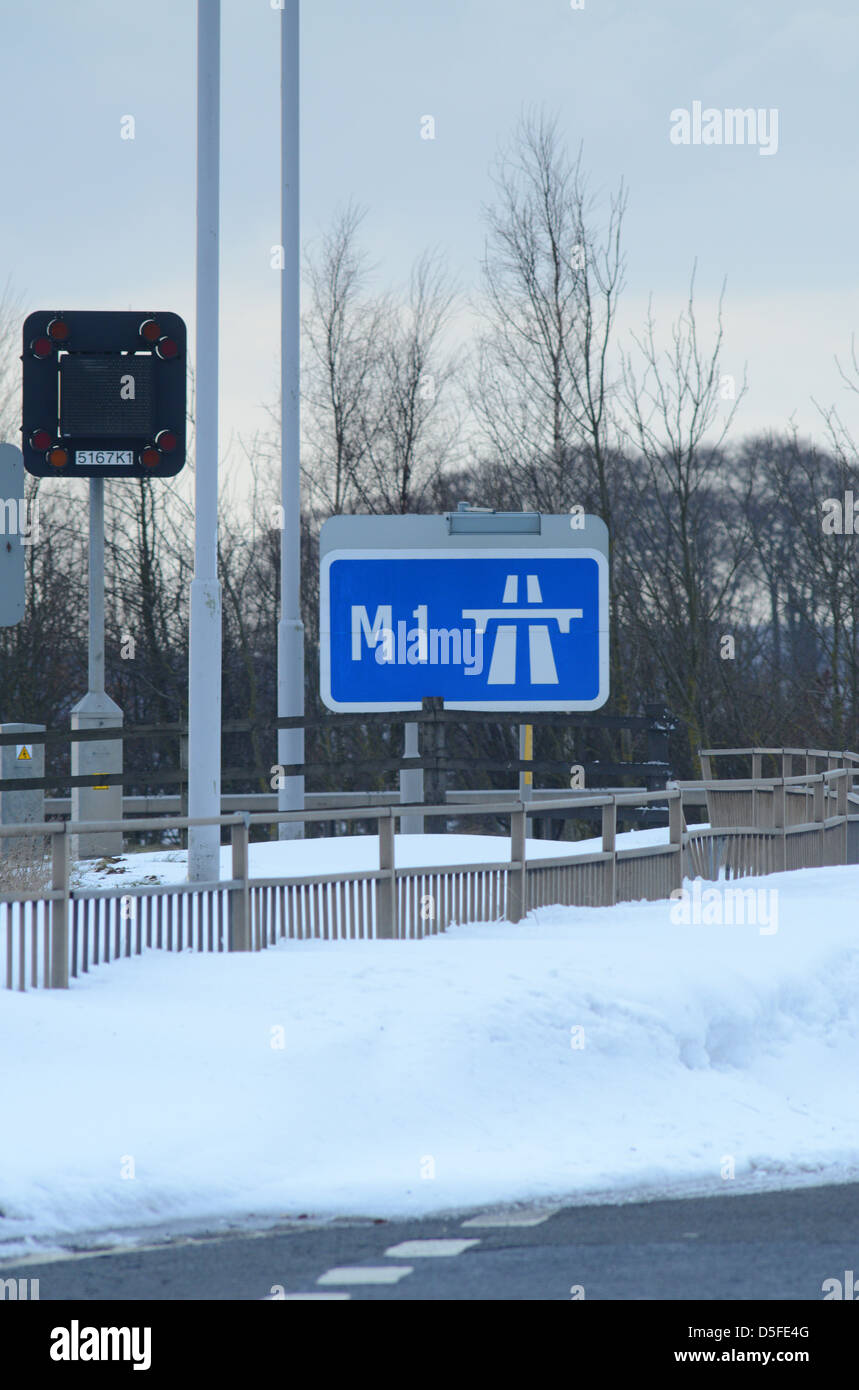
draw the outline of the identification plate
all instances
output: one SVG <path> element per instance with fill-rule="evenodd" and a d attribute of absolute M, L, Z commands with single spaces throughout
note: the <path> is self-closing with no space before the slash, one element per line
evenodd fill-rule
<path fill-rule="evenodd" d="M 79 466 L 130 467 L 134 465 L 134 450 L 76 450 L 75 455 L 75 464 Z"/>

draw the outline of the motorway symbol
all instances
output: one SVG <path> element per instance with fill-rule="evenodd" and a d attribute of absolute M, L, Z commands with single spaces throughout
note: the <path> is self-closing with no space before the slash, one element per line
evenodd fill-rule
<path fill-rule="evenodd" d="M 561 633 L 569 633 L 571 619 L 583 619 L 582 608 L 558 609 L 517 608 L 519 575 L 507 575 L 502 603 L 511 606 L 484 610 L 463 610 L 463 619 L 474 620 L 476 634 L 484 636 L 491 618 L 502 620 L 496 631 L 487 680 L 488 685 L 513 685 L 516 681 L 517 626 L 510 623 L 510 619 L 527 619 L 530 655 L 530 682 L 531 686 L 544 684 L 559 685 L 559 680 L 553 654 L 549 625 L 534 621 L 538 618 L 556 619 Z M 540 604 L 543 599 L 538 575 L 528 574 L 526 578 L 528 603 Z"/>

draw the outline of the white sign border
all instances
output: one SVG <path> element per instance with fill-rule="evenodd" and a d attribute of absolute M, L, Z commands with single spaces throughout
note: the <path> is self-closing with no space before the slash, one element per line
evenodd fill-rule
<path fill-rule="evenodd" d="M 555 558 L 567 559 L 584 558 L 596 560 L 598 568 L 599 691 L 592 701 L 484 701 L 444 701 L 444 709 L 487 711 L 542 711 L 585 712 L 601 708 L 609 699 L 609 583 L 608 558 L 603 551 L 575 546 L 545 549 L 507 546 L 496 548 L 445 548 L 418 549 L 344 548 L 328 552 L 322 560 L 320 571 L 320 698 L 329 710 L 346 713 L 412 711 L 422 709 L 421 702 L 389 702 L 385 701 L 337 702 L 331 692 L 330 641 L 330 567 L 338 559 L 404 560 L 409 559 L 497 558 L 513 560 Z"/>

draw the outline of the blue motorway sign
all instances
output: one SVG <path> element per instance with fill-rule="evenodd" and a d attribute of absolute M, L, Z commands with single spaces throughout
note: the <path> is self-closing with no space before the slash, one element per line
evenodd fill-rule
<path fill-rule="evenodd" d="M 603 550 L 578 546 L 536 548 L 505 544 L 510 538 L 498 536 L 494 544 L 448 546 L 444 548 L 334 549 L 323 555 L 321 583 L 321 685 L 323 701 L 333 710 L 418 709 L 424 697 L 440 696 L 450 708 L 584 710 L 599 708 L 608 697 L 608 560 Z"/>

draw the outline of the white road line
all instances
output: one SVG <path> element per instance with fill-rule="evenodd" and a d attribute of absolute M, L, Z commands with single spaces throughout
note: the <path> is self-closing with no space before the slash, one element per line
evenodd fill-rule
<path fill-rule="evenodd" d="M 555 1214 L 551 1211 L 537 1214 L 532 1211 L 496 1213 L 488 1213 L 468 1219 L 462 1223 L 462 1228 L 521 1227 L 533 1227 L 542 1224 Z"/>
<path fill-rule="evenodd" d="M 284 1295 L 283 1300 L 271 1300 L 274 1301 L 336 1301 L 351 1300 L 351 1294 L 342 1292 L 322 1293 L 312 1292 L 310 1293 L 295 1293 Z"/>
<path fill-rule="evenodd" d="M 400 1267 L 394 1266 L 376 1267 L 357 1266 L 353 1267 L 338 1267 L 328 1271 L 316 1280 L 318 1285 L 349 1284 L 359 1285 L 366 1284 L 394 1284 L 413 1272 L 412 1267 Z"/>
<path fill-rule="evenodd" d="M 426 1239 L 406 1241 L 388 1248 L 385 1252 L 386 1256 L 397 1258 L 438 1257 L 457 1256 L 470 1247 L 480 1243 L 480 1239 Z"/>

